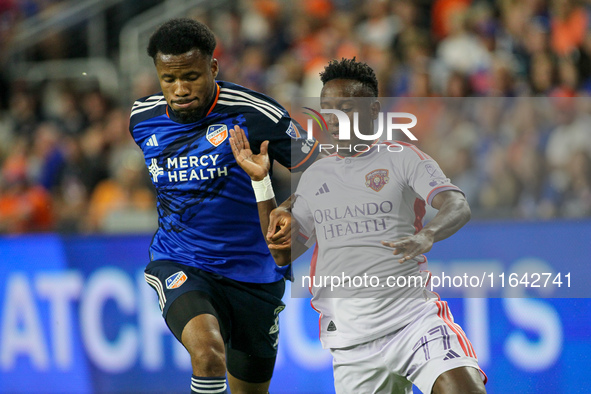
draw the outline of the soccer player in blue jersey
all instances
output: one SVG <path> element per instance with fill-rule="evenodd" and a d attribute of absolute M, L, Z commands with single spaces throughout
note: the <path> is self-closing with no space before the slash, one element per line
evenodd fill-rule
<path fill-rule="evenodd" d="M 238 126 L 244 131 L 253 152 L 267 151 L 271 163 L 275 160 L 293 170 L 302 170 L 314 161 L 318 152 L 316 142 L 305 139 L 305 132 L 274 99 L 235 84 L 217 80 L 218 62 L 213 56 L 216 43 L 213 33 L 203 23 L 183 18 L 168 21 L 155 31 L 149 40 L 148 53 L 154 62 L 162 92 L 136 100 L 131 111 L 130 132 L 143 153 L 158 199 L 159 227 L 149 248 L 150 261 L 145 271 L 146 280 L 157 292 L 162 313 L 169 328 L 190 354 L 193 372 L 191 390 L 196 393 L 227 393 L 226 373 L 232 393 L 266 393 L 273 373 L 278 341 L 278 314 L 285 307 L 281 300 L 289 268 L 276 265 L 260 229 L 267 228 L 268 214 L 258 214 L 257 200 L 268 200 L 271 192 L 269 178 L 251 184 L 251 179 L 236 163 L 228 139 L 230 130 Z"/>

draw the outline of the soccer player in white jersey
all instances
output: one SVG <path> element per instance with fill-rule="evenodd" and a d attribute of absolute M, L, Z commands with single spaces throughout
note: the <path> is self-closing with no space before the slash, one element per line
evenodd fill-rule
<path fill-rule="evenodd" d="M 320 337 L 323 347 L 330 349 L 333 356 L 335 388 L 337 393 L 411 393 L 413 383 L 424 393 L 484 393 L 486 377 L 479 367 L 474 349 L 459 325 L 455 323 L 446 302 L 425 288 L 425 281 L 412 281 L 413 277 L 424 278 L 425 253 L 431 249 L 433 244 L 455 234 L 470 218 L 470 209 L 462 192 L 447 179 L 434 160 L 411 144 L 401 142 L 373 141 L 368 149 L 355 149 L 355 145 L 367 144 L 351 133 L 351 140 L 339 140 L 337 116 L 329 115 L 326 123 L 338 153 L 315 162 L 303 175 L 295 194 L 291 215 L 298 224 L 299 236 L 292 246 L 292 260 L 308 247 L 316 243 L 309 276 L 319 280 L 310 282 L 313 306 L 320 314 Z M 330 62 L 322 74 L 321 108 L 342 110 L 354 123 L 354 113 L 358 114 L 360 132 L 373 135 L 373 123 L 380 111 L 376 76 L 368 65 L 349 59 Z M 268 240 L 274 241 L 277 219 L 284 225 L 291 220 L 287 211 L 280 208 L 272 212 Z M 439 212 L 424 228 L 422 222 L 426 202 Z M 406 288 L 386 286 L 387 277 L 408 279 Z M 359 285 L 346 278 L 370 278 L 375 276 L 381 281 Z M 338 289 L 331 288 L 322 278 L 345 278 Z M 244 149 L 242 145 L 232 147 L 237 158 Z M 251 159 L 249 165 L 240 164 L 247 172 L 252 171 Z"/>

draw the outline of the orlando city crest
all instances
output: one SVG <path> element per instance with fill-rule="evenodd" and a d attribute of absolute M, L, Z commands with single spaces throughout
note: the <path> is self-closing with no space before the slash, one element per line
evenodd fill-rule
<path fill-rule="evenodd" d="M 216 124 L 209 126 L 206 133 L 206 137 L 209 142 L 216 147 L 220 145 L 228 136 L 228 132 L 226 124 Z"/>
<path fill-rule="evenodd" d="M 365 175 L 366 181 L 365 185 L 370 188 L 377 192 L 379 192 L 389 181 L 388 173 L 390 172 L 386 169 L 378 169 L 373 171 Z"/>

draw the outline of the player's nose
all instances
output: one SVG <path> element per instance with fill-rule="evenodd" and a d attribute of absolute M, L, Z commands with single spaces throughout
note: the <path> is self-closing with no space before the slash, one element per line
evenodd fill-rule
<path fill-rule="evenodd" d="M 329 113 L 326 115 L 326 121 L 328 125 L 338 126 L 338 117 L 335 115 L 337 114 Z"/>
<path fill-rule="evenodd" d="M 181 82 L 177 82 L 175 85 L 174 90 L 174 95 L 178 97 L 184 97 L 189 96 L 191 91 L 189 87 L 186 83 Z"/>

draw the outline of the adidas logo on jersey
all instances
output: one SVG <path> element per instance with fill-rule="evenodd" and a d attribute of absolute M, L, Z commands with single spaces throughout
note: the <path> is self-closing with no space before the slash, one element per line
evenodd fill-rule
<path fill-rule="evenodd" d="M 446 358 L 445 356 L 444 360 L 447 360 L 459 357 L 461 356 L 452 350 L 451 350 L 446 354 Z"/>
<path fill-rule="evenodd" d="M 317 196 L 321 194 L 327 193 L 331 192 L 330 191 L 326 183 L 325 182 L 315 195 Z"/>
<path fill-rule="evenodd" d="M 335 323 L 331 320 L 329 324 L 328 323 L 327 331 L 332 332 L 332 331 L 336 331 L 337 329 Z"/>
<path fill-rule="evenodd" d="M 158 143 L 155 134 L 154 134 L 148 139 L 148 143 L 147 141 L 146 146 L 152 146 L 150 147 L 158 146 Z"/>

